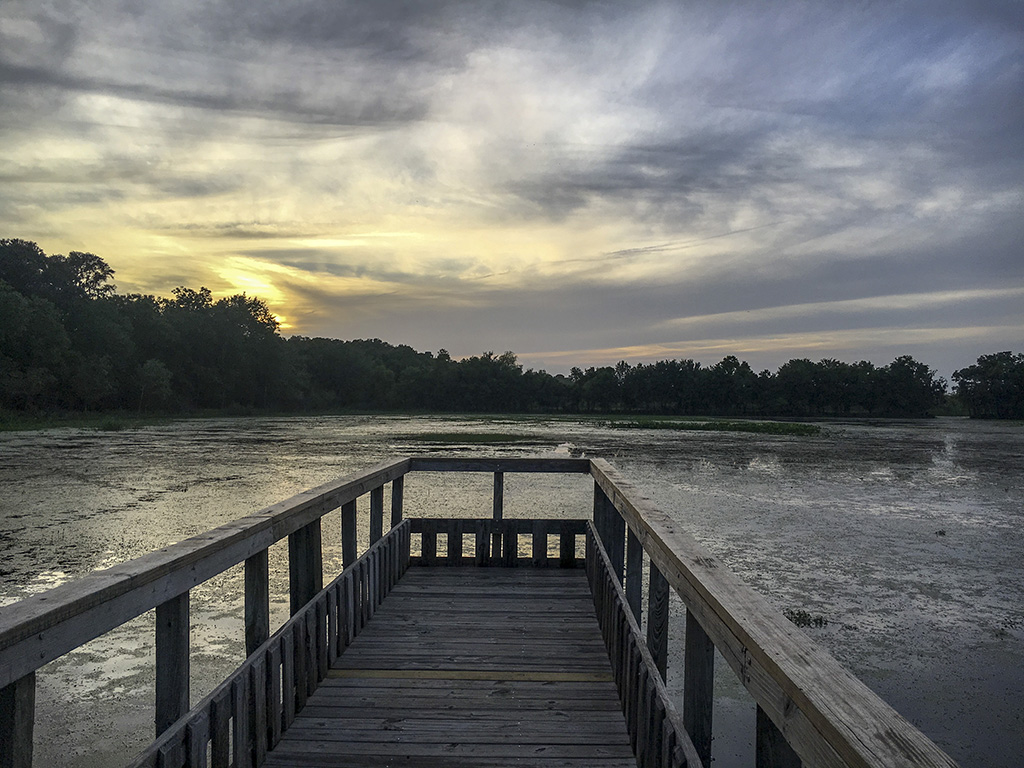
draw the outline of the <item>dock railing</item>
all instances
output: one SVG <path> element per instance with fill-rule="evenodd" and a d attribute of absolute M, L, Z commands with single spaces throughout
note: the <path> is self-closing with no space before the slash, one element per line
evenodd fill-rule
<path fill-rule="evenodd" d="M 614 614 L 610 600 L 620 593 L 631 615 L 602 623 L 621 691 L 641 692 L 623 702 L 627 722 L 681 723 L 688 735 L 681 760 L 710 766 L 716 647 L 756 702 L 756 766 L 937 767 L 956 763 L 683 531 L 677 516 L 656 506 L 605 461 L 588 459 L 415 457 L 401 459 L 313 489 L 208 532 L 3 608 L 0 612 L 0 768 L 31 767 L 36 671 L 43 665 L 151 609 L 156 609 L 156 740 L 134 765 L 257 766 L 326 673 L 326 668 L 358 632 L 409 564 L 581 567 L 576 540 L 587 540 L 587 568 L 601 560 L 613 576 L 605 583 L 590 574 L 599 613 Z M 244 561 L 246 663 L 191 711 L 189 704 L 189 589 Z M 503 515 L 505 473 L 589 473 L 594 479 L 593 520 L 508 519 Z M 492 515 L 483 519 L 404 518 L 404 478 L 410 472 L 490 472 L 494 479 Z M 291 620 L 270 636 L 268 547 L 288 537 Z M 322 517 L 340 507 L 343 573 L 323 590 Z M 681 709 L 662 703 L 669 645 L 683 645 L 683 697 Z M 669 589 L 678 594 L 686 608 L 685 638 L 668 637 Z M 357 498 L 368 494 L 369 549 L 358 558 Z M 648 728 L 635 746 L 641 759 L 665 731 Z M 390 531 L 384 534 L 384 488 L 391 483 Z M 681 753 L 658 749 L 667 764 L 679 764 Z M 548 536 L 558 536 L 558 558 L 548 557 Z M 474 542 L 472 558 L 462 555 L 465 535 Z M 437 557 L 437 537 L 446 537 L 445 557 Z M 646 636 L 639 650 L 634 636 L 646 625 Z"/>

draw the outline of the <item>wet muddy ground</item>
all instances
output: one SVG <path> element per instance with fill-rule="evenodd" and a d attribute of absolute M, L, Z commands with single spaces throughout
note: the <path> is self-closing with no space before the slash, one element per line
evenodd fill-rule
<path fill-rule="evenodd" d="M 1012 768 L 1024 752 L 1024 482 L 1024 426 L 943 419 L 920 423 L 830 423 L 818 437 L 781 437 L 738 433 L 614 430 L 592 421 L 333 417 L 196 421 L 113 433 L 68 429 L 0 435 L 0 606 L 205 530 L 320 483 L 400 455 L 425 452 L 521 455 L 572 454 L 607 458 L 781 610 L 806 624 L 806 632 L 965 766 Z M 41 765 L 103 766 L 126 762 L 152 735 L 153 617 L 148 614 L 43 668 L 38 679 L 37 759 Z M 193 700 L 197 700 L 242 659 L 240 566 L 193 591 Z M 507 475 L 506 515 L 588 516 L 592 488 L 586 477 Z M 408 514 L 487 516 L 490 511 L 490 477 L 415 475 L 406 481 Z M 751 765 L 754 707 L 721 661 L 716 708 L 716 766 Z M 286 546 L 272 549 L 274 620 L 286 618 Z M 523 438 L 505 447 L 416 438 L 455 433 L 513 433 Z M 336 513 L 325 521 L 325 571 L 339 568 Z M 682 638 L 682 606 L 674 604 L 672 638 Z M 680 664 L 676 658 L 669 682 L 678 687 Z"/>

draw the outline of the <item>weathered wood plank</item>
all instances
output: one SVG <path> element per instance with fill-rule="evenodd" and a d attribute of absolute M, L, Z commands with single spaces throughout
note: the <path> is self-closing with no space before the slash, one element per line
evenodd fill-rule
<path fill-rule="evenodd" d="M 268 682 L 265 655 L 261 654 L 254 660 L 250 670 L 249 696 L 251 701 L 250 708 L 250 727 L 253 761 L 257 766 L 261 765 L 267 754 L 269 743 L 268 700 Z"/>
<path fill-rule="evenodd" d="M 283 636 L 276 641 L 272 641 L 268 651 L 268 704 L 269 738 L 268 748 L 272 749 L 279 743 L 284 725 L 284 688 L 282 662 Z"/>
<path fill-rule="evenodd" d="M 232 707 L 232 768 L 252 768 L 253 746 L 252 734 L 250 730 L 250 703 L 249 674 L 236 675 L 231 683 Z"/>
<path fill-rule="evenodd" d="M 546 567 L 548 558 L 548 536 L 546 528 L 543 524 L 534 521 L 532 534 L 531 549 L 532 567 Z"/>
<path fill-rule="evenodd" d="M 321 520 L 317 518 L 288 537 L 290 606 L 291 615 L 295 615 L 323 588 L 322 541 Z"/>
<path fill-rule="evenodd" d="M 576 533 L 569 525 L 564 525 L 559 527 L 559 566 L 562 568 L 571 568 L 575 566 L 576 558 Z"/>
<path fill-rule="evenodd" d="M 31 768 L 32 763 L 36 680 L 33 672 L 0 689 L 0 768 Z"/>
<path fill-rule="evenodd" d="M 586 459 L 561 459 L 514 457 L 504 458 L 483 457 L 477 458 L 428 456 L 430 457 L 414 457 L 410 459 L 409 471 L 478 472 L 514 472 L 535 473 L 586 474 L 590 472 L 590 461 Z"/>
<path fill-rule="evenodd" d="M 246 651 L 247 656 L 251 654 L 269 638 L 270 609 L 269 604 L 269 551 L 264 549 L 245 560 L 244 571 L 244 620 Z"/>
<path fill-rule="evenodd" d="M 357 501 L 353 499 L 341 506 L 341 535 L 343 568 L 349 568 L 358 560 L 357 548 Z"/>
<path fill-rule="evenodd" d="M 209 715 L 204 711 L 196 713 L 190 720 L 186 728 L 185 740 L 189 763 L 190 767 L 207 766 L 207 750 L 210 739 L 210 730 Z"/>
<path fill-rule="evenodd" d="M 714 668 L 715 646 L 694 615 L 687 610 L 685 632 L 684 665 L 683 719 L 685 727 L 704 765 L 710 765 L 713 733 Z"/>
<path fill-rule="evenodd" d="M 371 545 L 379 540 L 383 534 L 384 487 L 383 484 L 370 491 L 369 536 L 369 542 Z"/>
<path fill-rule="evenodd" d="M 802 768 L 802 762 L 782 734 L 760 706 L 758 706 L 756 713 L 755 768 Z"/>
<path fill-rule="evenodd" d="M 189 631 L 190 627 L 189 610 L 189 594 L 186 592 L 156 607 L 156 684 L 155 733 L 160 734 L 189 710 Z"/>
<path fill-rule="evenodd" d="M 667 677 L 668 627 L 669 609 L 669 585 L 655 563 L 651 561 L 649 565 L 647 631 L 647 645 L 663 680 Z"/>
<path fill-rule="evenodd" d="M 642 621 L 642 603 L 643 551 L 642 546 L 632 531 L 627 531 L 625 575 L 625 592 L 628 604 L 638 624 Z"/>
<path fill-rule="evenodd" d="M 449 565 L 460 565 L 463 557 L 463 531 L 464 527 L 461 520 L 456 520 L 453 525 L 447 536 L 447 557 Z"/>
<path fill-rule="evenodd" d="M 474 765 L 528 765 L 539 754 L 545 768 L 573 764 L 565 760 L 587 759 L 589 765 L 635 765 L 600 636 L 584 574 L 577 570 L 485 569 L 424 569 L 411 570 L 381 606 L 370 624 L 343 654 L 274 752 L 268 755 L 267 766 L 349 759 L 359 765 L 364 756 L 389 756 L 391 764 L 432 765 L 436 759 L 457 766 L 459 755 L 472 759 Z M 524 616 L 538 627 L 559 614 L 553 609 L 577 607 L 576 618 L 539 635 L 530 626 L 519 632 L 492 616 L 500 616 L 507 602 L 521 604 Z M 407 616 L 419 616 L 422 632 L 393 631 Z M 453 628 L 448 610 L 435 607 L 447 603 L 462 606 Z M 437 585 L 434 597 L 424 590 L 430 584 Z M 483 576 L 483 585 L 475 584 L 477 575 Z"/>
<path fill-rule="evenodd" d="M 403 518 L 404 494 L 404 476 L 398 476 L 392 480 L 391 505 L 391 528 L 397 527 Z"/>
<path fill-rule="evenodd" d="M 212 701 L 210 711 L 210 751 L 212 768 L 229 768 L 230 762 L 230 731 L 231 705 L 230 691 L 226 689 L 220 689 Z"/>

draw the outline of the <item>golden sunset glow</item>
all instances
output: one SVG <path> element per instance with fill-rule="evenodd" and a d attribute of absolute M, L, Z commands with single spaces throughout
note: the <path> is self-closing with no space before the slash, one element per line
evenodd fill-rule
<path fill-rule="evenodd" d="M 501 18 L 425 6 L 378 27 L 371 17 L 314 25 L 256 2 L 228 25 L 213 9 L 161 4 L 130 18 L 101 0 L 62 37 L 62 14 L 19 1 L 0 10 L 2 125 L 0 212 L 8 236 L 33 240 L 53 254 L 84 249 L 112 265 L 119 291 L 168 295 L 175 286 L 209 287 L 217 298 L 243 292 L 266 300 L 287 333 L 348 338 L 374 337 L 465 356 L 489 349 L 515 349 L 528 365 L 592 364 L 615 357 L 749 355 L 768 367 L 795 353 L 884 359 L 901 345 L 947 371 L 973 359 L 975 345 L 995 349 L 1019 344 L 1021 275 L 1022 162 L 1010 107 L 1024 95 L 1006 67 L 1021 56 L 1023 39 L 953 6 L 931 15 L 842 7 L 823 11 L 743 3 L 717 9 L 672 5 L 575 9 L 527 2 Z"/>

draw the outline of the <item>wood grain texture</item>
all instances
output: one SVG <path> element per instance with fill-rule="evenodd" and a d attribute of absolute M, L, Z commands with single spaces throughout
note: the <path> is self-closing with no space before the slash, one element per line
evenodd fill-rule
<path fill-rule="evenodd" d="M 480 457 L 476 458 L 431 456 L 429 457 L 414 457 L 410 459 L 409 471 L 480 472 L 514 472 L 535 473 L 588 474 L 591 470 L 589 459 L 571 459 L 527 458 L 512 457 L 506 458 Z"/>
<path fill-rule="evenodd" d="M 268 639 L 270 618 L 269 609 L 269 550 L 263 550 L 246 559 L 244 567 L 244 624 L 247 657 Z"/>
<path fill-rule="evenodd" d="M 408 572 L 346 651 L 267 760 L 266 766 L 322 765 L 511 766 L 636 766 L 583 571 L 571 569 L 419 568 Z"/>
<path fill-rule="evenodd" d="M 189 632 L 190 628 L 189 607 L 189 596 L 186 592 L 156 607 L 156 682 L 155 732 L 158 736 L 189 710 Z"/>
<path fill-rule="evenodd" d="M 685 632 L 684 663 L 683 716 L 684 725 L 703 763 L 708 766 L 711 761 L 713 730 L 714 688 L 714 671 L 715 645 L 691 612 L 687 611 Z"/>
<path fill-rule="evenodd" d="M 756 718 L 755 761 L 755 768 L 802 768 L 802 762 L 794 751 L 762 708 L 757 707 Z"/>
<path fill-rule="evenodd" d="M 394 528 L 402 521 L 404 510 L 404 476 L 399 476 L 392 481 L 391 504 L 391 527 Z"/>
<path fill-rule="evenodd" d="M 647 636 L 647 645 L 663 680 L 667 679 L 667 655 L 669 639 L 668 634 L 669 602 L 669 585 L 653 561 L 649 565 L 648 593 Z"/>
<path fill-rule="evenodd" d="M 359 617 L 364 616 L 366 601 L 382 602 L 387 591 L 380 580 L 373 581 L 380 589 L 369 589 L 369 564 L 390 549 L 399 559 L 408 553 L 409 523 L 405 521 L 382 538 L 258 648 L 232 674 L 199 703 L 169 726 L 163 734 L 131 762 L 128 767 L 205 765 L 208 751 L 213 765 L 257 766 L 300 714 L 327 673 L 331 645 L 337 654 L 361 628 Z M 189 763 L 190 755 L 202 755 L 201 761 Z"/>
<path fill-rule="evenodd" d="M 31 673 L 0 690 L 0 768 L 32 768 L 35 695 L 36 687 L 35 674 Z"/>
<path fill-rule="evenodd" d="M 383 483 L 382 485 L 372 489 L 370 495 L 369 543 L 372 544 L 379 540 L 383 534 L 384 491 Z"/>

